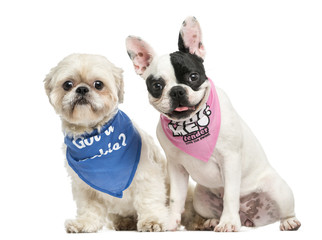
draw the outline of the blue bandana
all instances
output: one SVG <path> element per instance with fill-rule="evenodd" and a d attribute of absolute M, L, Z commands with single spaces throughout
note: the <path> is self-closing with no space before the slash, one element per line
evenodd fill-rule
<path fill-rule="evenodd" d="M 119 198 L 123 197 L 123 191 L 129 187 L 134 177 L 140 158 L 142 141 L 139 134 L 126 114 L 119 110 L 115 117 L 102 127 L 101 131 L 95 130 L 89 134 L 85 134 L 76 139 L 65 136 L 65 142 L 67 149 L 66 156 L 69 165 L 83 181 L 93 188 L 100 191 Z"/>

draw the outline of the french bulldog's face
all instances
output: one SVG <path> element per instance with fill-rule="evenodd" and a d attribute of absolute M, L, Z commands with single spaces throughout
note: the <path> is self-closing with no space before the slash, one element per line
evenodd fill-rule
<path fill-rule="evenodd" d="M 131 36 L 127 38 L 127 48 L 129 55 L 133 62 L 136 72 L 145 79 L 149 96 L 150 103 L 161 113 L 165 115 L 170 119 L 175 120 L 185 120 L 190 118 L 199 111 L 202 105 L 207 101 L 210 90 L 210 84 L 207 78 L 203 64 L 204 50 L 201 41 L 201 33 L 199 25 L 195 18 L 187 18 L 183 24 L 179 36 L 179 51 L 158 57 L 149 45 L 141 39 L 136 37 Z"/>
<path fill-rule="evenodd" d="M 147 71 L 145 78 L 150 102 L 157 110 L 171 119 L 176 120 L 181 120 L 189 118 L 197 112 L 207 99 L 209 85 L 202 62 L 202 59 L 195 55 L 178 51 L 169 55 L 165 55 L 155 59 L 151 64 Z"/>

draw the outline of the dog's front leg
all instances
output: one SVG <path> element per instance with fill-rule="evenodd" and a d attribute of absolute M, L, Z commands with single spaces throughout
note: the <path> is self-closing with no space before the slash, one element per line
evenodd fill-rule
<path fill-rule="evenodd" d="M 136 182 L 136 191 L 134 197 L 134 207 L 137 213 L 137 230 L 140 232 L 156 232 L 165 231 L 166 229 L 169 211 L 166 205 L 166 198 L 167 194 L 164 180 L 161 173 L 156 171 L 152 172 L 150 167 L 150 173 L 142 176 L 137 175 Z"/>
<path fill-rule="evenodd" d="M 69 233 L 91 233 L 96 232 L 103 228 L 106 223 L 106 214 L 107 210 L 106 206 L 99 197 L 99 193 L 95 190 L 91 188 L 79 179 L 77 180 L 73 180 L 72 183 L 73 195 L 77 205 L 77 215 L 76 219 L 72 219 L 66 220 L 65 225 L 66 231 Z"/>
<path fill-rule="evenodd" d="M 224 183 L 223 211 L 220 220 L 219 224 L 215 227 L 215 231 L 220 232 L 234 232 L 240 230 L 241 224 L 239 213 L 240 203 L 240 195 L 241 173 L 241 158 L 239 153 L 234 153 L 228 155 L 223 158 L 220 164 L 221 166 L 221 170 Z"/>
<path fill-rule="evenodd" d="M 189 178 L 189 175 L 182 165 L 178 164 L 175 162 L 168 159 L 168 169 L 170 180 L 170 216 L 168 225 L 167 229 L 173 231 L 177 230 L 178 226 L 180 226 L 181 219 L 181 215 L 184 211 L 184 207 L 187 194 Z"/>

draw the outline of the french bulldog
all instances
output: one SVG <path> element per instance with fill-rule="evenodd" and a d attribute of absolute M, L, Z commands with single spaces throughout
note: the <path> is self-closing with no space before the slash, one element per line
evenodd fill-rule
<path fill-rule="evenodd" d="M 250 129 L 235 110 L 225 92 L 214 85 L 211 79 L 207 76 L 203 63 L 205 56 L 205 52 L 200 25 L 195 17 L 188 17 L 184 21 L 180 30 L 178 43 L 179 51 L 159 56 L 155 52 L 149 44 L 138 37 L 130 36 L 126 39 L 127 51 L 134 65 L 135 72 L 144 79 L 147 87 L 149 101 L 156 110 L 160 112 L 160 120 L 157 127 L 157 137 L 167 157 L 171 188 L 170 195 L 170 217 L 168 229 L 176 230 L 180 224 L 188 188 L 189 175 L 197 183 L 193 198 L 193 205 L 197 213 L 208 220 L 204 223 L 204 227 L 219 232 L 230 232 L 239 231 L 241 226 L 254 227 L 263 226 L 280 220 L 280 230 L 297 230 L 302 225 L 295 215 L 293 194 L 290 188 L 269 163 L 260 143 Z"/>

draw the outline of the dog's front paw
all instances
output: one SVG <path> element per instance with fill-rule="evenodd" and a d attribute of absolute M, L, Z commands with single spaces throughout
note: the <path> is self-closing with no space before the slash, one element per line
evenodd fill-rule
<path fill-rule="evenodd" d="M 292 218 L 288 218 L 281 221 L 280 226 L 280 230 L 283 231 L 294 231 L 298 230 L 301 226 L 301 224 L 299 220 L 295 217 L 290 217 Z"/>
<path fill-rule="evenodd" d="M 221 218 L 221 219 L 219 223 L 215 228 L 214 231 L 219 232 L 237 232 L 240 230 L 241 226 L 241 222 L 239 216 L 235 217 L 227 218 Z"/>
<path fill-rule="evenodd" d="M 91 222 L 86 219 L 77 219 L 73 220 L 66 220 L 65 224 L 65 228 L 67 233 L 92 233 L 96 232 L 102 228 L 102 226 L 103 225 L 92 222 Z"/>
<path fill-rule="evenodd" d="M 181 219 L 181 214 L 172 214 L 169 219 L 167 227 L 168 232 L 169 231 L 175 231 L 180 227 Z"/>
<path fill-rule="evenodd" d="M 156 221 L 148 220 L 142 220 L 138 222 L 137 226 L 137 230 L 140 232 L 158 232 L 165 231 L 165 227 L 164 224 L 160 223 Z"/>

